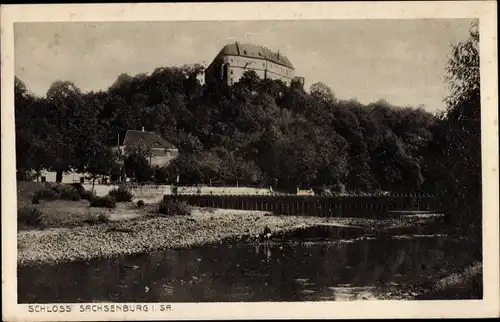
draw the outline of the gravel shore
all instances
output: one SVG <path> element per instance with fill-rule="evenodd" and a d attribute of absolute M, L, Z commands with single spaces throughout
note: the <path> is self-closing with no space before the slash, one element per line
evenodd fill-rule
<path fill-rule="evenodd" d="M 18 232 L 18 266 L 26 266 L 44 264 L 52 264 L 84 259 L 101 258 L 122 254 L 129 254 L 193 246 L 218 241 L 225 238 L 241 235 L 261 233 L 267 224 L 274 231 L 284 231 L 313 225 L 328 221 L 324 218 L 302 217 L 286 217 L 268 216 L 263 212 L 235 211 L 237 210 L 224 211 L 219 209 L 214 211 L 206 210 L 195 210 L 191 216 L 158 217 L 152 218 L 144 217 L 104 224 L 71 228 L 56 228 L 41 230 L 22 231 Z"/>
<path fill-rule="evenodd" d="M 189 247 L 219 241 L 226 238 L 262 233 L 266 225 L 274 232 L 282 232 L 320 224 L 331 224 L 361 226 L 368 229 L 386 228 L 401 225 L 401 221 L 392 221 L 346 218 L 329 218 L 294 216 L 273 216 L 260 211 L 242 211 L 226 209 L 208 209 L 194 209 L 191 216 L 155 217 L 151 218 L 146 216 L 91 226 L 87 225 L 71 228 L 55 228 L 40 230 L 19 231 L 17 236 L 18 246 L 18 266 L 26 266 L 59 263 L 78 260 L 109 257 L 121 254 L 127 254 L 140 253 L 175 248 Z"/>

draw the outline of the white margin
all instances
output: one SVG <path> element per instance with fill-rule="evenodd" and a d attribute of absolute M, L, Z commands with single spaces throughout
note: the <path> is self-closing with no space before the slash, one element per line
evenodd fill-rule
<path fill-rule="evenodd" d="M 485 317 L 498 317 L 500 312 L 499 283 L 498 138 L 497 14 L 496 1 L 414 2 L 396 2 L 308 3 L 218 3 L 162 4 L 103 4 L 81 5 L 19 5 L 1 6 L 1 62 L 2 106 L 1 117 L 2 197 L 2 318 L 7 321 L 80 320 L 84 321 L 93 320 L 214 319 L 307 318 L 366 318 Z M 77 305 L 71 314 L 28 313 L 27 305 L 17 305 L 16 258 L 16 200 L 14 103 L 13 96 L 14 70 L 13 23 L 18 22 L 92 21 L 127 21 L 236 20 L 327 19 L 418 19 L 423 18 L 480 18 L 480 28 L 482 126 L 483 214 L 484 300 L 436 301 L 386 301 L 320 302 L 202 303 L 171 303 L 173 311 L 166 313 L 159 312 L 137 313 L 78 313 Z"/>

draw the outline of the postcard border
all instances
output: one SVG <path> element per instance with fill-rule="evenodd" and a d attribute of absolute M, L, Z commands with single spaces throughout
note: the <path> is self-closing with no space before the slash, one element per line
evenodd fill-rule
<path fill-rule="evenodd" d="M 23 320 L 69 320 L 170 319 L 209 319 L 306 318 L 454 317 L 491 317 L 499 315 L 499 228 L 498 195 L 498 129 L 497 64 L 496 1 L 457 1 L 453 2 L 385 2 L 327 3 L 247 3 L 147 4 L 52 5 L 1 6 L 2 116 L 2 259 L 2 284 L 3 318 L 10 321 Z M 424 18 L 480 18 L 482 133 L 483 224 L 484 276 L 484 300 L 438 301 L 381 301 L 277 303 L 279 302 L 210 304 L 204 303 L 170 303 L 174 309 L 168 314 L 157 312 L 140 313 L 56 314 L 29 314 L 26 305 L 17 304 L 16 257 L 16 225 L 16 191 L 15 168 L 15 135 L 13 109 L 14 52 L 13 24 L 17 22 L 54 21 L 107 21 L 252 20 L 327 19 L 419 19 Z"/>

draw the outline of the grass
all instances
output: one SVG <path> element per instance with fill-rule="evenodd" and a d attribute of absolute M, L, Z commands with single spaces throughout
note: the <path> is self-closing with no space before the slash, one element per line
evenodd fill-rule
<path fill-rule="evenodd" d="M 27 225 L 20 226 L 19 229 L 23 230 L 33 228 L 71 228 L 84 225 L 89 216 L 98 216 L 109 211 L 101 208 L 89 208 L 90 203 L 86 200 L 82 200 L 77 202 L 66 200 L 54 200 L 56 201 L 44 202 L 35 206 L 31 206 L 36 208 L 41 215 L 41 221 L 37 226 Z M 22 206 L 18 209 L 25 209 L 30 206 Z M 18 223 L 20 220 L 18 216 Z"/>
<path fill-rule="evenodd" d="M 43 200 L 37 205 L 32 205 L 31 202 L 25 200 L 23 204 L 19 204 L 18 221 L 18 230 L 24 230 L 58 228 L 72 228 L 81 227 L 89 225 L 104 224 L 110 221 L 116 221 L 118 217 L 122 221 L 126 221 L 133 217 L 146 217 L 148 212 L 153 205 L 145 205 L 145 207 L 138 209 L 135 203 L 116 203 L 116 208 L 112 208 L 90 207 L 90 202 L 83 199 L 79 201 L 60 200 L 48 201 Z M 26 224 L 23 222 L 31 220 L 28 214 L 21 213 L 21 209 L 31 209 L 36 208 L 42 220 L 35 225 L 31 224 Z M 19 216 L 23 216 L 20 220 Z M 111 219 L 112 215 L 115 219 Z M 27 213 L 27 210 L 22 211 Z"/>
<path fill-rule="evenodd" d="M 40 209 L 35 206 L 24 206 L 18 209 L 18 218 L 17 216 L 18 225 L 25 228 L 39 228 L 43 226 L 43 214 Z"/>
<path fill-rule="evenodd" d="M 140 216 L 144 216 L 146 209 L 150 209 L 148 204 L 138 209 L 136 204 L 131 202 L 109 203 L 109 196 L 102 198 L 97 197 L 92 193 L 86 190 L 79 184 L 61 184 L 33 182 L 17 182 L 18 214 L 18 230 L 24 230 L 58 228 L 72 228 L 100 224 L 105 224 L 111 220 L 111 214 L 115 218 L 119 218 L 122 216 L 126 220 L 132 216 L 134 211 Z M 51 200 L 37 198 L 38 203 L 33 204 L 33 198 L 40 190 L 47 191 L 52 191 L 56 194 L 64 194 L 64 199 L 59 198 Z M 91 203 L 91 199 L 95 206 L 97 202 L 114 208 L 90 207 Z M 73 197 L 73 192 L 76 192 L 81 198 Z M 78 201 L 70 200 L 72 199 L 79 199 Z"/>
<path fill-rule="evenodd" d="M 72 228 L 84 226 L 90 223 L 94 224 L 99 223 L 105 223 L 109 221 L 111 213 L 118 213 L 127 208 L 128 205 L 124 203 L 118 205 L 117 209 L 111 209 L 90 207 L 90 202 L 86 200 L 81 200 L 77 202 L 65 200 L 57 200 L 53 201 L 43 201 L 38 205 L 32 205 L 28 204 L 19 206 L 18 217 L 18 230 L 42 229 L 55 228 Z M 33 220 L 28 217 L 27 209 L 36 208 L 42 220 L 35 225 L 31 224 L 24 224 L 28 220 Z"/>
<path fill-rule="evenodd" d="M 90 192 L 85 190 L 80 184 L 64 184 L 31 182 L 17 182 L 18 214 L 18 230 L 58 228 L 71 228 L 85 225 L 90 217 L 100 218 L 97 222 L 102 223 L 107 221 L 105 217 L 109 220 L 109 210 L 107 209 L 89 207 L 90 203 L 87 199 L 92 199 L 94 195 Z"/>
<path fill-rule="evenodd" d="M 96 224 L 102 223 L 106 223 L 110 221 L 110 217 L 109 213 L 107 213 L 103 212 L 95 214 L 97 213 L 88 212 L 87 215 L 86 219 L 84 221 L 85 223 L 93 225 Z"/>

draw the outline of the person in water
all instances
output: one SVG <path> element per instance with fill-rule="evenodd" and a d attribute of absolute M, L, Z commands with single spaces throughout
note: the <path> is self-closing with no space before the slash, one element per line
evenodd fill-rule
<path fill-rule="evenodd" d="M 250 238 L 251 240 L 256 241 L 260 241 L 265 240 L 263 241 L 268 242 L 270 239 L 272 235 L 271 230 L 267 225 L 264 229 L 263 233 L 261 234 L 252 235 Z"/>
<path fill-rule="evenodd" d="M 269 241 L 272 235 L 271 230 L 267 225 L 264 229 L 263 238 L 266 240 L 264 241 Z"/>

